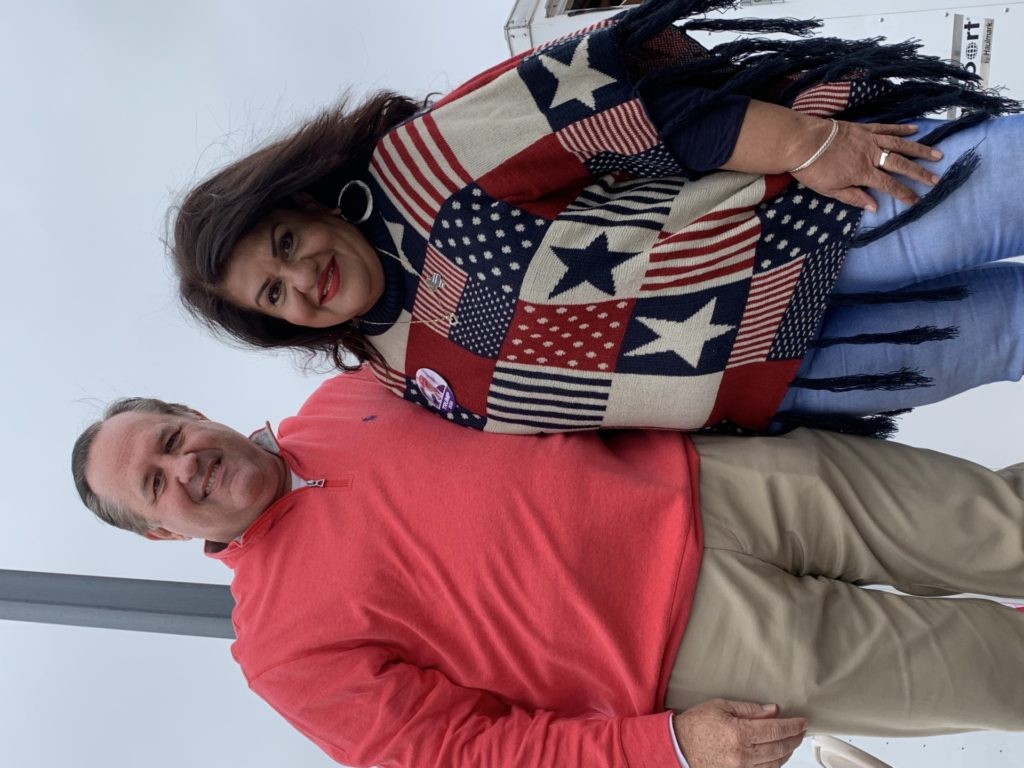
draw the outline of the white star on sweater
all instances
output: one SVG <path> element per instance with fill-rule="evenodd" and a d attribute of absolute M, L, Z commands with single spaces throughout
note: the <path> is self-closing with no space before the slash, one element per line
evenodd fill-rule
<path fill-rule="evenodd" d="M 584 38 L 573 54 L 572 60 L 568 65 L 549 56 L 541 55 L 540 60 L 543 65 L 556 79 L 558 83 L 551 105 L 553 109 L 576 98 L 592 110 L 596 107 L 594 92 L 603 86 L 616 82 L 615 79 L 590 67 L 588 50 L 590 38 Z"/>
<path fill-rule="evenodd" d="M 635 318 L 657 335 L 656 339 L 624 355 L 629 356 L 637 356 L 668 352 L 674 353 L 692 367 L 697 368 L 705 346 L 708 342 L 725 334 L 736 326 L 711 322 L 717 301 L 716 297 L 684 321 L 665 320 L 656 318 L 637 317 Z"/>

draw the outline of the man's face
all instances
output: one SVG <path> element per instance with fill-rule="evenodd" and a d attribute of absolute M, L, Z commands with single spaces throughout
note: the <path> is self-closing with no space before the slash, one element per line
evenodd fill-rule
<path fill-rule="evenodd" d="M 141 412 L 125 412 L 109 418 L 101 427 L 90 450 L 86 466 L 86 480 L 97 495 L 133 511 L 151 523 L 153 530 L 146 538 L 161 539 L 201 538 L 226 543 L 242 534 L 259 515 L 288 489 L 288 474 L 283 461 L 230 428 L 195 415 L 170 415 Z"/>

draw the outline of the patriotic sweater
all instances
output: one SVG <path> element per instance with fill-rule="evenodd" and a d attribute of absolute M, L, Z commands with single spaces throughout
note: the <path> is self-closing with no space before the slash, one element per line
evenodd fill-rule
<path fill-rule="evenodd" d="M 523 438 L 466 432 L 453 443 L 450 427 L 427 412 L 409 406 L 385 393 L 367 372 L 329 379 L 280 430 L 280 452 L 292 471 L 311 483 L 275 501 L 238 540 L 213 555 L 232 568 L 236 640 L 231 649 L 253 690 L 336 760 L 349 766 L 587 766 L 594 768 L 677 766 L 663 696 L 690 608 L 701 554 L 697 493 L 698 456 L 687 438 L 671 432 L 553 435 L 523 443 Z M 588 482 L 564 482 L 585 472 Z"/>
<path fill-rule="evenodd" d="M 388 389 L 461 425 L 492 432 L 521 433 L 616 427 L 659 427 L 690 430 L 726 423 L 760 431 L 767 429 L 816 332 L 859 221 L 859 211 L 794 184 L 790 175 L 764 177 L 731 172 L 700 173 L 686 147 L 704 111 L 720 118 L 743 96 L 779 101 L 812 114 L 864 115 L 865 105 L 884 104 L 907 96 L 898 87 L 865 75 L 878 44 L 806 41 L 841 53 L 803 57 L 808 66 L 847 54 L 861 66 L 852 80 L 811 79 L 773 64 L 757 84 L 758 65 L 714 70 L 706 64 L 715 57 L 670 23 L 678 11 L 702 4 L 669 0 L 646 4 L 615 19 L 494 67 L 387 134 L 375 150 L 368 176 L 375 209 L 366 230 L 388 272 L 386 293 L 361 326 L 382 358 L 372 368 Z M 716 144 L 731 149 L 735 128 Z M 707 88 L 694 90 L 690 69 Z M 915 63 L 903 47 L 895 58 Z M 780 83 L 799 88 L 787 97 Z"/>

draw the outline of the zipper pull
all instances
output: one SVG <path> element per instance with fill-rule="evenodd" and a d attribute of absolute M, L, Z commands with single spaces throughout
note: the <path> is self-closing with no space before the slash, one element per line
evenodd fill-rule
<path fill-rule="evenodd" d="M 306 487 L 315 487 L 320 488 L 324 487 L 325 483 L 325 479 L 318 479 L 316 480 L 309 480 L 305 481 Z"/>

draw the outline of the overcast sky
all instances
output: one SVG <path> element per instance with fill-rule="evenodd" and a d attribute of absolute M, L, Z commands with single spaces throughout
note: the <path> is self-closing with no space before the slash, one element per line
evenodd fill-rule
<path fill-rule="evenodd" d="M 153 2 L 0 0 L 0 68 L 5 88 L 0 147 L 0 189 L 8 270 L 0 311 L 7 338 L 0 382 L 7 403 L 0 461 L 4 489 L 0 568 L 227 583 L 228 569 L 202 556 L 199 544 L 156 544 L 101 526 L 79 504 L 68 473 L 70 443 L 107 400 L 141 393 L 186 402 L 243 431 L 293 413 L 321 376 L 299 370 L 290 356 L 242 352 L 207 337 L 179 308 L 160 240 L 167 208 L 191 183 L 352 88 L 357 94 L 386 86 L 415 96 L 444 91 L 508 54 L 502 31 L 512 0 L 379 0 L 375 2 Z M 325 766 L 331 763 L 247 690 L 224 641 L 0 622 L 0 763 L 16 766 Z M 901 440 L 960 454 L 994 467 L 1022 459 L 1022 385 L 996 385 L 906 417 Z M 938 766 L 1019 765 L 1022 741 L 998 737 L 910 742 L 889 748 L 902 765 L 924 765 L 918 755 L 942 753 Z M 810 766 L 806 751 L 796 765 Z"/>

